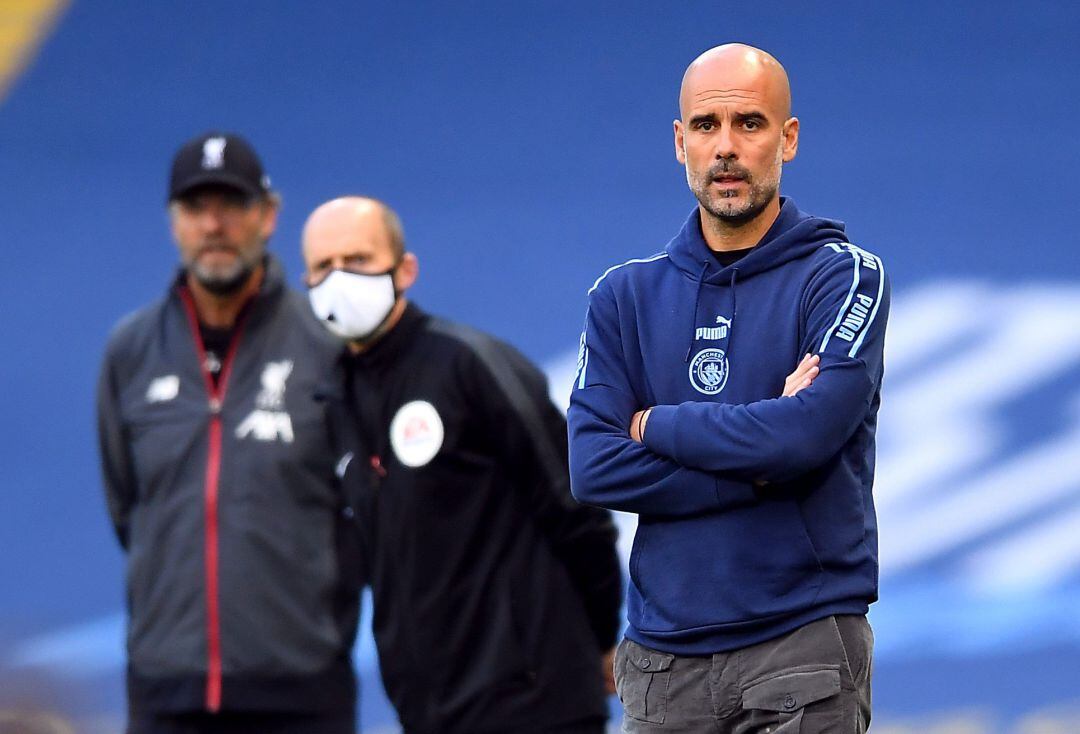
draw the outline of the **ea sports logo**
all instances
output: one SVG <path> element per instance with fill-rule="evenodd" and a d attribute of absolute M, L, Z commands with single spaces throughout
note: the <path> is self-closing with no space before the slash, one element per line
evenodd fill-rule
<path fill-rule="evenodd" d="M 711 395 L 717 394 L 724 389 L 729 374 L 728 363 L 724 350 L 709 348 L 699 351 L 690 364 L 689 371 L 690 382 L 695 389 L 702 394 Z"/>
<path fill-rule="evenodd" d="M 408 402 L 398 410 L 391 422 L 390 429 L 391 445 L 399 461 L 405 466 L 414 468 L 424 466 L 436 456 L 444 441 L 444 428 L 441 418 L 433 405 L 425 400 Z"/>

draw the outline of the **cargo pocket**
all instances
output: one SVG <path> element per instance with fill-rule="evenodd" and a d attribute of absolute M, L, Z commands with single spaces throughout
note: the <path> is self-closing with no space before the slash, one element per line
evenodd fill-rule
<path fill-rule="evenodd" d="M 625 638 L 619 649 L 616 664 L 616 688 L 625 713 L 632 718 L 644 722 L 662 724 L 665 720 L 672 661 L 674 655 L 651 650 Z"/>
<path fill-rule="evenodd" d="M 828 669 L 803 672 L 785 673 L 752 685 L 743 692 L 743 709 L 759 710 L 773 714 L 778 718 L 778 726 L 771 730 L 771 734 L 797 734 L 802 732 L 802 721 L 805 709 L 809 705 L 837 695 L 841 691 L 839 670 Z"/>

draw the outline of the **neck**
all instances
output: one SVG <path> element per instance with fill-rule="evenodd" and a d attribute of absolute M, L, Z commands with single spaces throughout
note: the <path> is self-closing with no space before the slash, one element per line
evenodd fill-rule
<path fill-rule="evenodd" d="M 748 221 L 734 224 L 716 217 L 699 205 L 700 217 L 702 224 L 702 233 L 707 244 L 712 251 L 728 251 L 745 249 L 756 246 L 778 217 L 780 210 L 779 195 L 777 194 L 756 217 Z"/>
<path fill-rule="evenodd" d="M 191 294 L 199 322 L 204 326 L 217 329 L 228 329 L 234 326 L 243 307 L 258 291 L 262 283 L 265 268 L 261 264 L 252 274 L 241 288 L 231 294 L 221 295 L 209 291 L 189 273 L 186 279 L 186 283 Z"/>
<path fill-rule="evenodd" d="M 348 343 L 349 350 L 354 354 L 360 354 L 369 350 L 394 328 L 400 320 L 407 305 L 407 299 L 401 297 L 396 301 L 384 323 L 368 338 L 362 341 L 356 340 Z"/>

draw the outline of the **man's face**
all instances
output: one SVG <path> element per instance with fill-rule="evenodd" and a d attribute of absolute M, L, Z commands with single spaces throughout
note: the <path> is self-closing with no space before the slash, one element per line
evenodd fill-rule
<path fill-rule="evenodd" d="M 786 86 L 780 90 L 774 73 L 749 66 L 721 61 L 688 72 L 681 95 L 682 119 L 674 122 L 677 160 L 685 166 L 688 184 L 704 210 L 720 221 L 735 225 L 754 220 L 778 194 L 783 163 L 794 159 L 797 148 L 798 119 L 788 117 Z"/>
<path fill-rule="evenodd" d="M 277 207 L 271 200 L 263 198 L 252 200 L 239 191 L 226 187 L 206 187 L 196 189 L 170 204 L 172 232 L 180 252 L 182 262 L 188 273 L 210 292 L 222 295 L 233 293 L 243 286 L 262 260 L 267 242 L 276 225 Z"/>
<path fill-rule="evenodd" d="M 358 212 L 351 209 L 332 212 L 310 221 L 304 232 L 303 253 L 306 267 L 305 280 L 307 285 L 314 286 L 323 281 L 331 271 L 337 269 L 364 274 L 375 274 L 387 272 L 398 263 L 381 213 L 374 206 L 369 209 Z"/>

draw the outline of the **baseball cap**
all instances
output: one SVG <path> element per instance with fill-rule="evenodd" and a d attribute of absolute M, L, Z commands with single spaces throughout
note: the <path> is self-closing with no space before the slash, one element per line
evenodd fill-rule
<path fill-rule="evenodd" d="M 175 200 L 194 188 L 209 185 L 218 185 L 234 188 L 252 197 L 264 196 L 271 190 L 269 177 L 265 174 L 260 160 L 252 146 L 239 135 L 222 132 L 207 132 L 188 141 L 177 152 L 172 162 L 168 200 Z"/>

